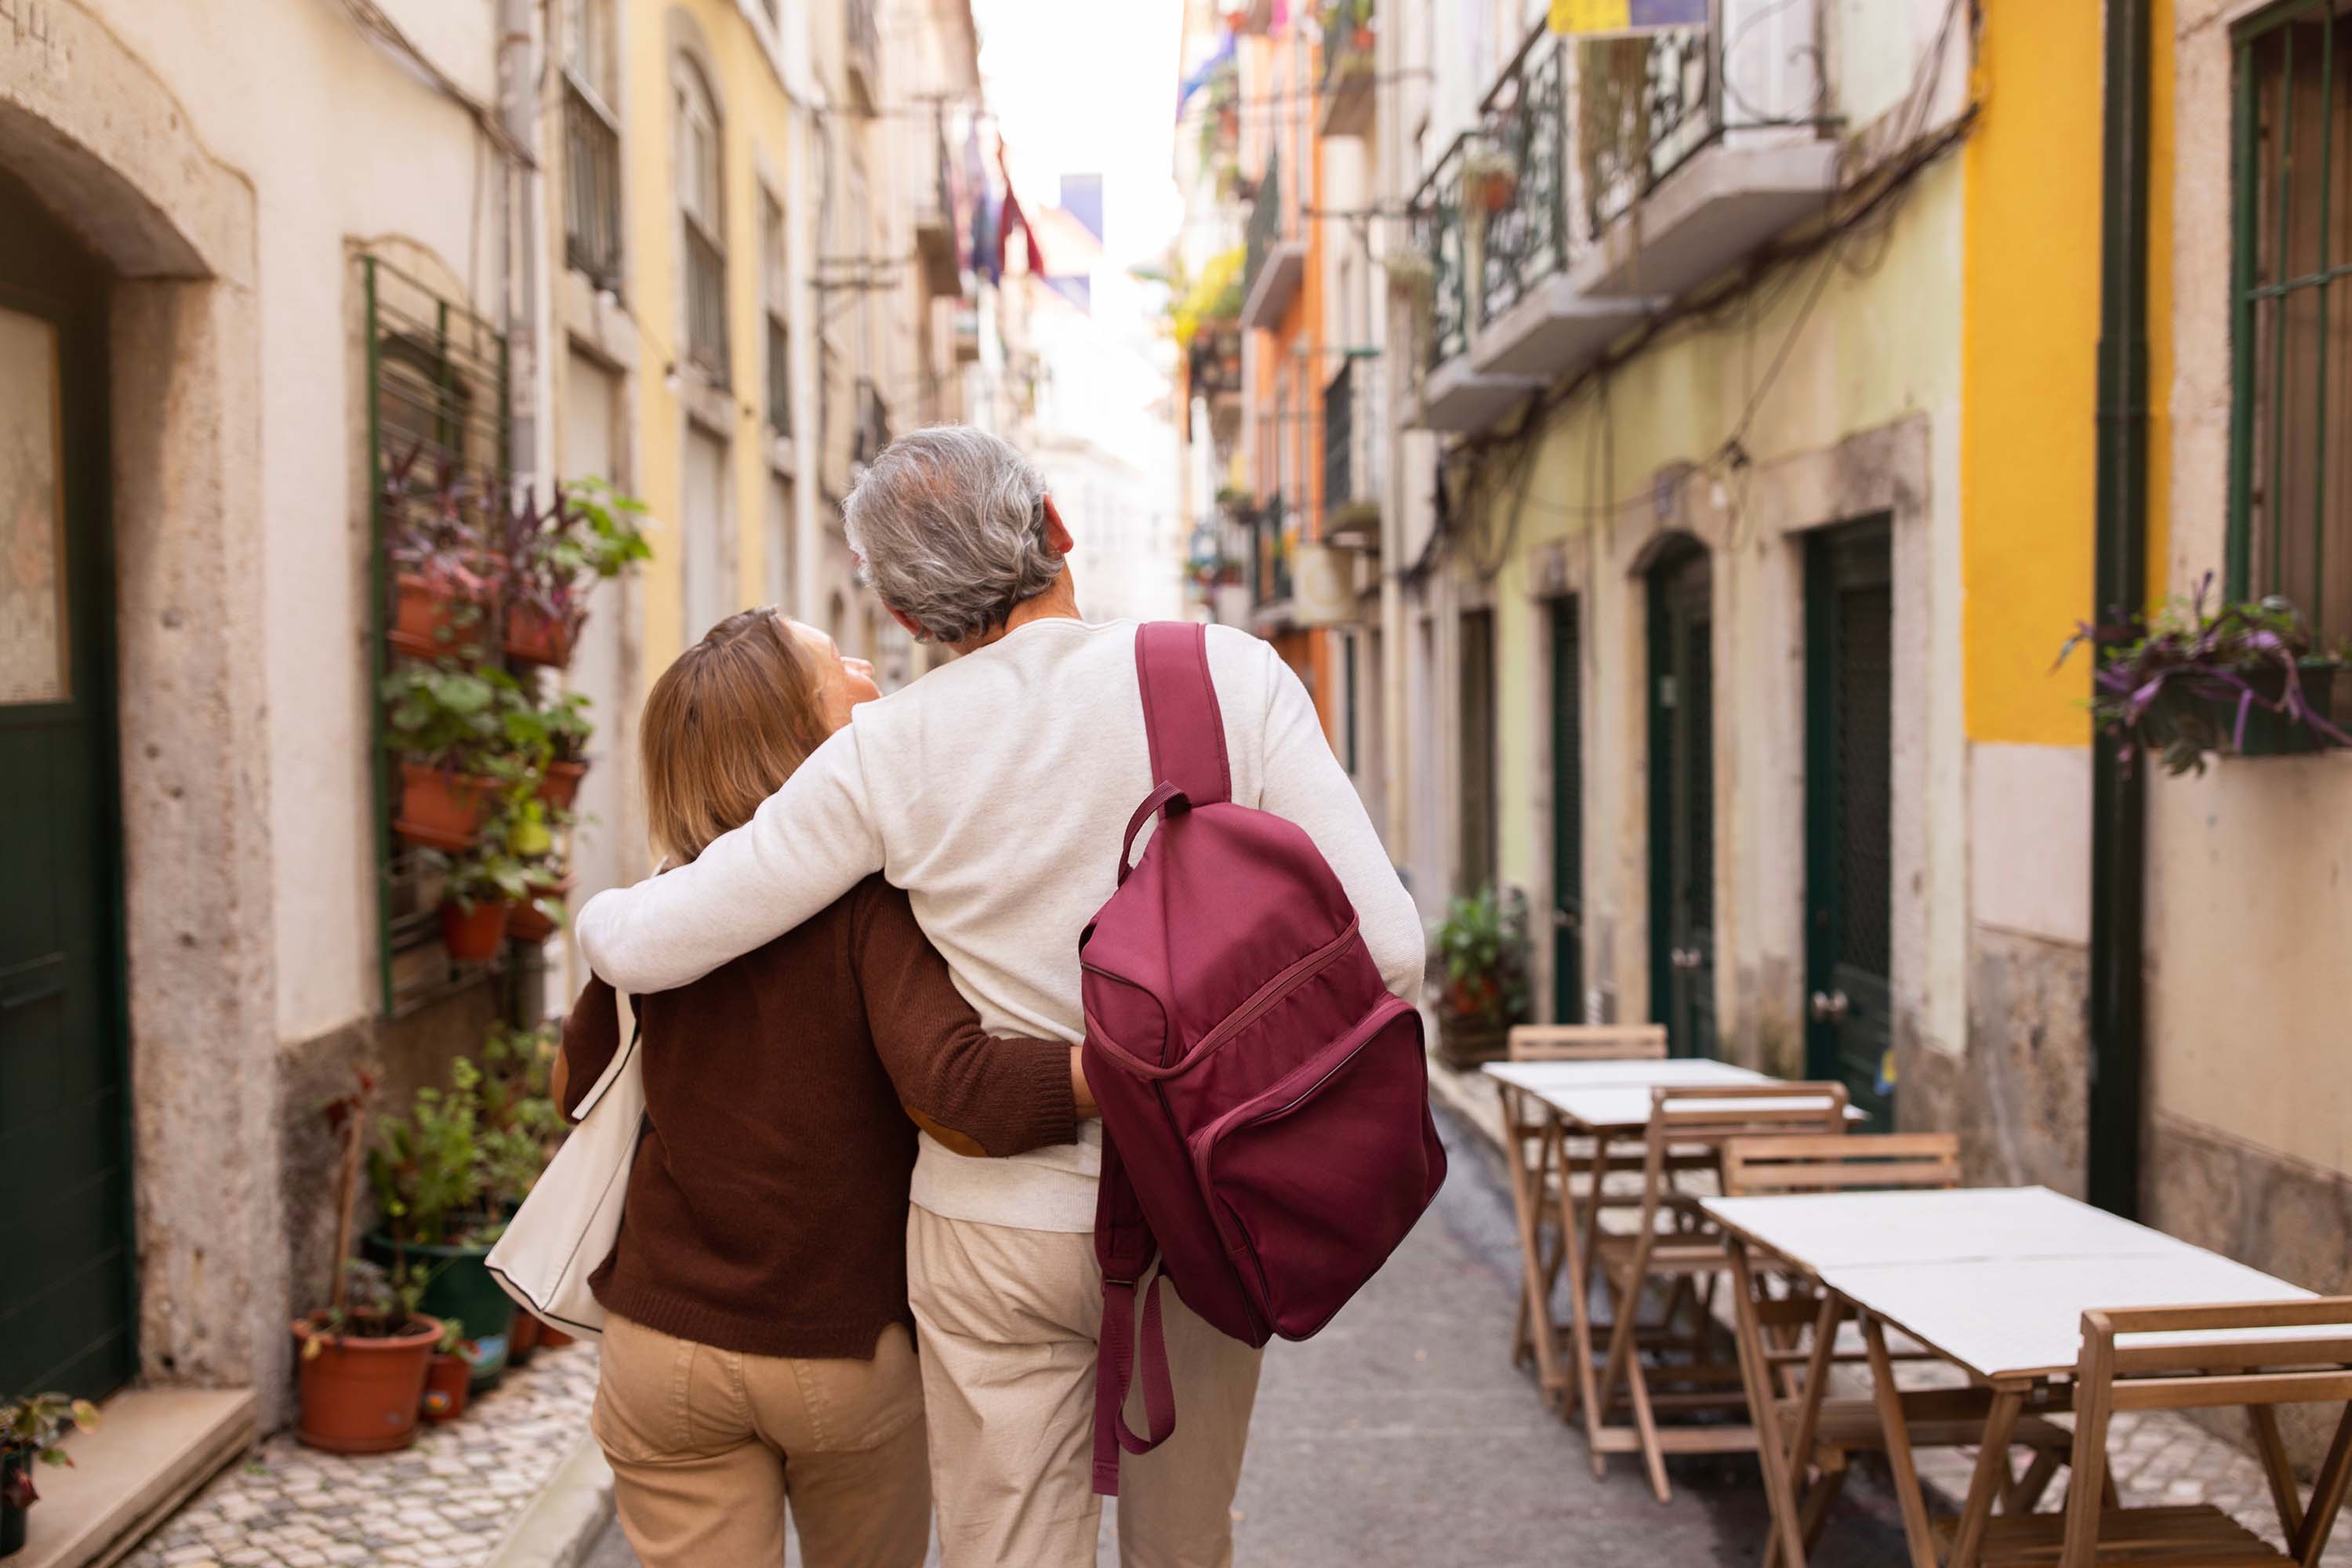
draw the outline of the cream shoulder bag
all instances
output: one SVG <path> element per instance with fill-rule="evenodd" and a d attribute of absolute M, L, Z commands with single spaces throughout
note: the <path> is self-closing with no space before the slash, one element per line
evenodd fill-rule
<path fill-rule="evenodd" d="M 646 1095 L 638 1056 L 639 1031 L 633 1029 L 628 1041 L 581 1101 L 577 1121 L 490 1253 L 486 1267 L 515 1301 L 548 1323 L 576 1335 L 600 1338 L 606 1312 L 589 1289 L 588 1279 L 613 1252 L 645 1112 Z"/>

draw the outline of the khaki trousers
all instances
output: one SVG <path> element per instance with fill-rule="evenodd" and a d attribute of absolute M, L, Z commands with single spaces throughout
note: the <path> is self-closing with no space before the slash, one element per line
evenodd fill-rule
<path fill-rule="evenodd" d="M 1091 1492 L 1092 1428 L 1101 1283 L 1090 1234 L 1032 1231 L 949 1219 L 914 1206 L 908 1224 L 909 1293 L 919 1329 L 939 1528 L 945 1568 L 1094 1568 L 1102 1500 Z M 1125 1568 L 1225 1568 L 1233 1562 L 1232 1511 L 1257 1383 L 1261 1352 L 1209 1328 L 1168 1289 L 1162 1291 L 1165 1335 L 1176 1398 L 1175 1433 L 1150 1456 L 1125 1456 L 1117 1520 Z M 1139 1390 L 1130 1398 L 1130 1423 L 1142 1430 Z"/>
<path fill-rule="evenodd" d="M 645 1568 L 782 1568 L 787 1503 L 809 1568 L 916 1568 L 924 1561 L 929 1532 L 929 1505 L 921 1388 L 912 1342 L 902 1324 L 885 1329 L 872 1360 L 795 1360 L 741 1354 L 692 1343 L 613 1314 L 607 1320 L 592 1427 L 614 1470 L 619 1520 Z"/>

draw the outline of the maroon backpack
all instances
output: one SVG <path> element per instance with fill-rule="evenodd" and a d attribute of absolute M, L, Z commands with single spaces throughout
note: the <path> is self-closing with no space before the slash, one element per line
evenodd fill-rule
<path fill-rule="evenodd" d="M 1209 670 L 1204 626 L 1164 622 L 1138 628 L 1137 658 L 1155 787 L 1132 816 L 1121 850 L 1118 888 L 1080 937 L 1087 1079 L 1100 1106 L 1105 1134 L 1095 1237 L 1106 1292 L 1097 1364 L 1094 1489 L 1117 1493 L 1120 1448 L 1141 1455 L 1166 1440 L 1175 1424 L 1158 1294 L 1164 1280 L 1210 1325 L 1252 1345 L 1316 1334 L 1399 1246 L 1440 1188 L 1446 1163 L 1430 1115 L 1423 1030 L 1417 1009 L 1388 993 L 1346 893 L 1305 831 L 1287 820 L 1234 803 L 1221 715 Z M 1157 1251 L 1162 1265 L 1144 1300 L 1140 1356 L 1148 1432 L 1135 1435 L 1122 1411 L 1136 1367 L 1134 1296 Z M 1155 815 L 1160 825 L 1130 870 L 1134 837 Z"/>

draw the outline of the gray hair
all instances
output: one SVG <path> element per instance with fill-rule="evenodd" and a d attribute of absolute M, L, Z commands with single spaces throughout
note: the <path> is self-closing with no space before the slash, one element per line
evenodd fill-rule
<path fill-rule="evenodd" d="M 862 559 L 866 578 L 887 605 L 913 620 L 928 638 L 948 644 L 963 642 L 1006 620 L 1014 606 L 1051 587 L 1063 570 L 1063 556 L 1047 540 L 1045 476 L 1011 444 L 975 426 L 947 425 L 913 431 L 885 447 L 853 487 L 842 508 L 849 547 Z"/>

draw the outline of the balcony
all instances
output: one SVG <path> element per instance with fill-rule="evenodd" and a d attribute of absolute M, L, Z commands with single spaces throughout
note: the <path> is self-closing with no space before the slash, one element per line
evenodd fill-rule
<path fill-rule="evenodd" d="M 1717 0 L 1716 26 L 1580 43 L 1536 30 L 1483 101 L 1481 123 L 1440 163 L 1416 199 L 1416 221 L 1436 277 L 1431 371 L 1424 391 L 1425 421 L 1434 429 L 1477 430 L 1502 417 L 1526 388 L 1576 373 L 1645 317 L 1731 268 L 1770 238 L 1823 212 L 1838 187 L 1838 143 L 1818 119 L 1823 88 L 1815 5 L 1781 0 Z"/>
<path fill-rule="evenodd" d="M 1374 26 L 1374 0 L 1327 0 L 1322 25 L 1322 73 L 1318 130 L 1326 137 L 1364 137 L 1371 132 L 1375 111 L 1377 68 Z"/>
<path fill-rule="evenodd" d="M 1304 275 L 1307 247 L 1298 216 L 1285 209 L 1278 157 L 1270 153 L 1245 229 L 1244 293 L 1241 317 L 1244 326 L 1274 331 L 1299 289 Z"/>
<path fill-rule="evenodd" d="M 1260 622 L 1285 619 L 1292 593 L 1292 549 L 1284 499 L 1277 494 L 1269 497 L 1250 522 L 1252 550 L 1251 580 L 1253 609 Z"/>
<path fill-rule="evenodd" d="M 614 119 L 585 87 L 567 72 L 564 86 L 564 178 L 567 260 L 601 291 L 618 293 L 622 280 L 622 248 L 619 134 Z"/>
<path fill-rule="evenodd" d="M 730 384 L 724 254 L 692 216 L 683 218 L 686 274 L 687 360 L 717 386 Z"/>
<path fill-rule="evenodd" d="M 883 90 L 880 79 L 880 40 L 876 0 L 844 0 L 844 34 L 845 62 L 850 80 L 863 100 L 861 107 L 870 113 L 883 108 Z"/>
<path fill-rule="evenodd" d="M 1387 423 L 1379 395 L 1381 361 L 1371 354 L 1350 355 L 1325 390 L 1323 417 L 1323 538 L 1329 541 L 1377 544 L 1380 533 L 1382 452 L 1381 437 Z"/>
<path fill-rule="evenodd" d="M 962 248 L 959 238 L 950 188 L 948 156 L 944 139 L 936 127 L 916 138 L 919 153 L 928 153 L 932 173 L 928 184 L 919 181 L 914 203 L 914 238 L 925 289 L 932 298 L 956 298 L 961 295 Z"/>

